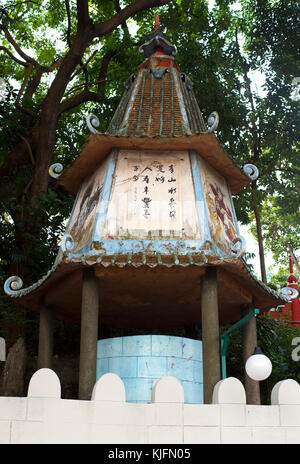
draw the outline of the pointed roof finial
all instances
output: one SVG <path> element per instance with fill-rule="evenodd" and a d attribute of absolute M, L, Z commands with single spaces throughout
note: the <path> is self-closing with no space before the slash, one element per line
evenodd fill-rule
<path fill-rule="evenodd" d="M 156 12 L 154 24 L 155 25 L 154 30 L 153 32 L 155 32 L 158 28 L 159 30 L 160 24 L 159 14 L 157 13 Z"/>

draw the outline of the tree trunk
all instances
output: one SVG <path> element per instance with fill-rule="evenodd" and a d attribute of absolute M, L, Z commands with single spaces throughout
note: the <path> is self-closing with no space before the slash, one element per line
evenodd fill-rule
<path fill-rule="evenodd" d="M 258 240 L 259 252 L 260 263 L 261 273 L 261 278 L 264 283 L 267 283 L 266 270 L 265 265 L 264 250 L 263 243 L 262 230 L 260 216 L 257 194 L 256 186 L 255 182 L 252 182 L 252 200 L 253 206 L 256 222 L 257 236 Z"/>
<path fill-rule="evenodd" d="M 9 352 L 1 378 L 0 387 L 0 396 L 13 396 L 18 397 L 24 395 L 24 382 L 26 367 L 26 350 L 25 343 L 23 338 L 19 338 L 17 342 L 13 345 Z"/>
<path fill-rule="evenodd" d="M 243 358 L 244 366 L 249 357 L 253 354 L 254 350 L 257 345 L 257 334 L 256 317 L 252 317 L 242 328 L 242 340 Z M 245 370 L 244 375 L 244 383 L 246 394 L 247 404 L 261 404 L 260 391 L 260 386 L 258 381 L 255 381 L 249 377 Z M 241 305 L 241 317 L 245 317 L 250 312 L 253 307 L 252 305 Z"/>
<path fill-rule="evenodd" d="M 293 249 L 291 245 L 290 244 L 288 245 L 291 256 L 294 263 L 299 277 L 300 277 L 300 269 L 298 261 L 293 251 Z"/>
<path fill-rule="evenodd" d="M 51 163 L 52 156 L 56 138 L 56 131 L 59 115 L 59 106 L 63 97 L 65 90 L 76 67 L 80 63 L 85 50 L 91 39 L 92 29 L 87 26 L 85 30 L 77 34 L 73 44 L 69 51 L 62 61 L 57 73 L 42 104 L 38 135 L 38 141 L 36 155 L 36 164 L 31 191 L 33 205 L 41 192 L 45 192 L 48 188 L 49 180 L 48 168 Z"/>
<path fill-rule="evenodd" d="M 71 48 L 68 53 L 62 61 L 59 69 L 42 104 L 39 121 L 34 124 L 34 132 L 33 136 L 34 142 L 35 160 L 33 177 L 30 181 L 27 191 L 23 195 L 23 207 L 21 211 L 12 212 L 15 225 L 15 237 L 16 249 L 26 257 L 30 251 L 31 248 L 26 239 L 27 233 L 39 239 L 44 219 L 42 211 L 35 215 L 35 220 L 32 222 L 32 210 L 37 206 L 38 200 L 41 194 L 47 191 L 50 178 L 48 173 L 48 169 L 51 162 L 56 139 L 56 132 L 59 115 L 59 107 L 70 78 L 76 67 L 80 62 L 89 41 L 90 33 L 88 31 L 83 34 L 78 34 Z M 31 279 L 30 270 L 26 263 L 12 262 L 11 271 L 22 278 L 25 286 L 28 285 Z M 9 165 L 9 158 L 7 164 Z"/>

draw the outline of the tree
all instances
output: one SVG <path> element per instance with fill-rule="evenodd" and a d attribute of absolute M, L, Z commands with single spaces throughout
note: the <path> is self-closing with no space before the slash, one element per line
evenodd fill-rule
<path fill-rule="evenodd" d="M 168 3 L 171 0 L 138 0 L 126 3 L 122 9 L 118 1 L 104 1 L 101 5 L 96 1 L 80 0 L 76 2 L 51 0 L 46 4 L 39 0 L 34 2 L 24 1 L 8 1 L 0 10 L 0 29 L 2 38 L 1 57 L 6 62 L 7 74 L 23 81 L 11 107 L 11 120 L 17 121 L 18 132 L 11 124 L 4 127 L 4 134 L 13 136 L 8 145 L 0 171 L 1 177 L 5 179 L 0 190 L 0 200 L 15 199 L 15 205 L 9 209 L 15 229 L 14 237 L 15 247 L 23 257 L 23 266 L 18 265 L 12 260 L 12 272 L 17 267 L 26 283 L 31 277 L 28 265 L 32 239 L 40 240 L 43 227 L 47 220 L 40 205 L 49 186 L 48 169 L 53 159 L 56 144 L 59 121 L 63 114 L 87 102 L 106 103 L 105 91 L 108 68 L 111 60 L 116 55 L 122 35 L 127 43 L 132 41 L 129 35 L 126 20 L 139 12 Z M 44 35 L 50 28 L 64 44 L 59 55 L 56 50 L 50 37 Z M 29 44 L 35 53 L 25 51 Z M 13 180 L 22 178 L 21 186 Z M 122 27 L 123 35 L 118 27 Z M 32 220 L 34 212 L 36 219 Z"/>
<path fill-rule="evenodd" d="M 85 112 L 94 111 L 94 104 L 102 110 L 101 127 L 105 129 L 115 107 L 122 83 L 129 77 L 125 69 L 139 46 L 130 34 L 126 23 L 130 18 L 156 6 L 167 4 L 170 0 L 140 0 L 123 2 L 108 0 L 103 2 L 83 0 L 7 1 L 0 3 L 0 41 L 1 78 L 6 84 L 5 98 L 0 98 L 0 176 L 0 231 L 2 240 L 0 245 L 1 289 L 8 274 L 20 275 L 25 286 L 40 278 L 51 266 L 58 249 L 58 240 L 62 233 L 74 199 L 62 189 L 57 189 L 48 174 L 49 165 L 57 161 L 68 164 L 74 159 L 88 135 L 83 126 Z M 36 319 L 4 295 L 1 291 L 1 332 L 11 342 L 25 333 L 31 337 L 36 330 Z"/>
<path fill-rule="evenodd" d="M 300 230 L 299 209 L 292 211 L 287 203 L 281 203 L 280 198 L 281 197 L 268 195 L 263 202 L 261 212 L 263 237 L 264 237 L 266 248 L 271 251 L 277 263 L 286 264 L 288 263 L 288 256 L 291 255 L 294 261 L 296 270 L 300 276 L 297 256 L 300 250 Z"/>
<path fill-rule="evenodd" d="M 239 21 L 239 30 L 244 33 L 245 41 L 243 48 L 247 56 L 243 58 L 244 64 L 244 77 L 247 84 L 247 93 L 250 105 L 250 114 L 251 136 L 249 140 L 250 152 L 249 162 L 257 165 L 260 170 L 260 177 L 258 181 L 252 182 L 252 202 L 256 225 L 256 234 L 259 246 L 262 280 L 266 283 L 266 274 L 264 261 L 263 238 L 261 215 L 261 206 L 266 194 L 278 195 L 285 204 L 293 205 L 294 210 L 299 207 L 299 166 L 299 154 L 297 150 L 299 127 L 297 123 L 297 113 L 299 113 L 299 104 L 292 99 L 293 87 L 292 82 L 298 71 L 298 51 L 294 39 L 297 28 L 297 17 L 294 13 L 297 8 L 296 2 L 289 0 L 285 2 L 264 0 L 257 2 L 249 0 L 242 0 L 242 14 Z M 251 89 L 248 73 L 252 71 L 259 70 L 263 72 L 266 78 L 264 87 L 267 95 L 263 97 Z M 284 214 L 283 208 L 280 214 Z"/>

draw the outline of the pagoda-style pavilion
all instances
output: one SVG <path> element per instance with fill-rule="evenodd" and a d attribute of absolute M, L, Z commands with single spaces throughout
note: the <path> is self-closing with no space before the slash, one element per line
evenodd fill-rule
<path fill-rule="evenodd" d="M 239 321 L 242 312 L 250 312 L 255 306 L 263 312 L 286 301 L 283 296 L 267 287 L 250 272 L 243 257 L 245 243 L 240 235 L 232 198 L 258 176 L 255 166 L 238 167 L 223 149 L 214 133 L 220 116 L 214 111 L 205 124 L 195 96 L 191 79 L 179 69 L 174 57 L 176 48 L 165 35 L 156 19 L 155 29 L 139 50 L 147 57 L 125 84 L 125 92 L 106 133 L 97 133 L 97 118 L 94 114 L 87 117 L 87 125 L 92 133 L 73 164 L 61 173 L 61 165 L 52 165 L 49 171 L 65 189 L 77 195 L 56 261 L 48 273 L 30 287 L 22 289 L 21 278 L 13 276 L 5 282 L 5 291 L 25 307 L 40 313 L 39 367 L 50 367 L 52 354 L 52 318 L 81 322 L 79 397 L 84 400 L 90 398 L 95 379 L 98 326 L 153 330 L 173 329 L 196 325 L 202 328 L 204 383 L 204 401 L 209 404 L 214 386 L 221 378 L 220 365 L 219 325 Z M 250 336 L 254 341 L 256 334 L 254 328 Z"/>

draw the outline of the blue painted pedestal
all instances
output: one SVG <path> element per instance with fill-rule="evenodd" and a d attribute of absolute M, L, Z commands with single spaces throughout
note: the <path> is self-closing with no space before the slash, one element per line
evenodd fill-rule
<path fill-rule="evenodd" d="M 135 336 L 119 337 L 99 340 L 97 354 L 97 380 L 106 373 L 115 373 L 123 380 L 126 392 L 126 402 L 143 403 L 151 402 L 152 390 L 157 380 L 165 376 L 172 376 L 178 379 L 182 384 L 184 391 L 185 403 L 203 403 L 203 380 L 202 357 L 202 341 L 187 338 L 161 335 L 141 335 Z"/>

